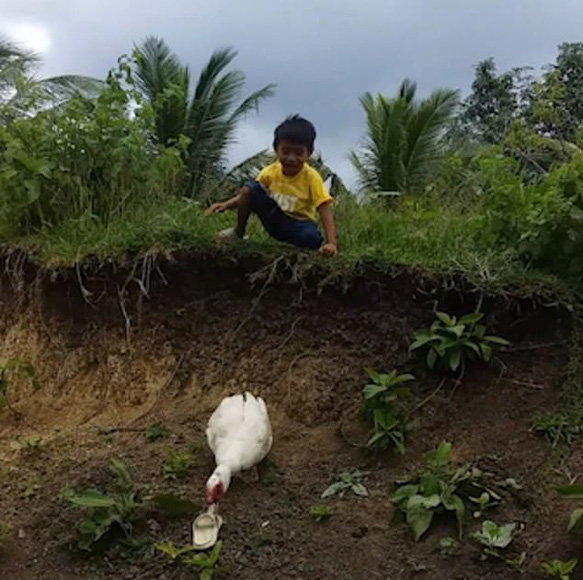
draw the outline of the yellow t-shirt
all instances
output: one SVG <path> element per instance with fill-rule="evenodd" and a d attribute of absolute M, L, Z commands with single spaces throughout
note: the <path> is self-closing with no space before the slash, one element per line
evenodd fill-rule
<path fill-rule="evenodd" d="M 264 187 L 283 211 L 295 218 L 316 221 L 316 210 L 324 203 L 333 201 L 325 187 L 322 179 L 318 172 L 306 163 L 298 174 L 292 177 L 284 175 L 281 163 L 277 161 L 261 170 L 257 179 Z"/>

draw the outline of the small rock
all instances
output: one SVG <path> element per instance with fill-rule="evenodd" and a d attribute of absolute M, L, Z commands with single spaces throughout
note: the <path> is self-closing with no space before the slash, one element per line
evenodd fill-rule
<path fill-rule="evenodd" d="M 367 535 L 369 530 L 368 526 L 364 525 L 361 525 L 358 530 L 356 530 L 352 533 L 352 537 L 357 538 L 362 538 L 366 535 Z"/>

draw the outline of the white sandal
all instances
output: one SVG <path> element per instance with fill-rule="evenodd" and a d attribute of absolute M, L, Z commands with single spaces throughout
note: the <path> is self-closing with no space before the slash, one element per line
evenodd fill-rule
<path fill-rule="evenodd" d="M 224 521 L 220 515 L 208 512 L 206 512 L 198 516 L 193 523 L 192 529 L 193 545 L 196 550 L 206 550 L 215 545 L 218 539 L 218 533 Z"/>

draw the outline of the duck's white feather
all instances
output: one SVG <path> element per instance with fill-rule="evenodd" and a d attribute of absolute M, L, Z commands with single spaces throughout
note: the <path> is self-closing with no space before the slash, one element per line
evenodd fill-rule
<path fill-rule="evenodd" d="M 225 398 L 210 417 L 206 432 L 208 444 L 215 456 L 216 466 L 223 465 L 228 467 L 233 474 L 252 468 L 262 460 L 271 449 L 273 439 L 270 421 L 265 403 L 260 397 L 255 397 L 248 392 Z"/>

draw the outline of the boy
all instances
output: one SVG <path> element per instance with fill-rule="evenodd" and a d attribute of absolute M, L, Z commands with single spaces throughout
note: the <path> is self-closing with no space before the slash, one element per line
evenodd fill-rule
<path fill-rule="evenodd" d="M 322 254 L 332 256 L 337 255 L 337 246 L 334 222 L 330 206 L 333 199 L 326 190 L 319 173 L 307 164 L 308 159 L 313 152 L 316 133 L 312 123 L 296 115 L 288 118 L 275 129 L 273 146 L 278 160 L 263 169 L 259 174 L 256 181 L 243 186 L 237 195 L 228 201 L 214 204 L 207 209 L 206 216 L 237 208 L 237 226 L 219 233 L 219 238 L 235 237 L 243 239 L 250 214 L 255 213 L 270 236 L 301 248 L 317 249 Z M 325 243 L 316 225 L 316 212 L 320 215 L 325 235 Z"/>

